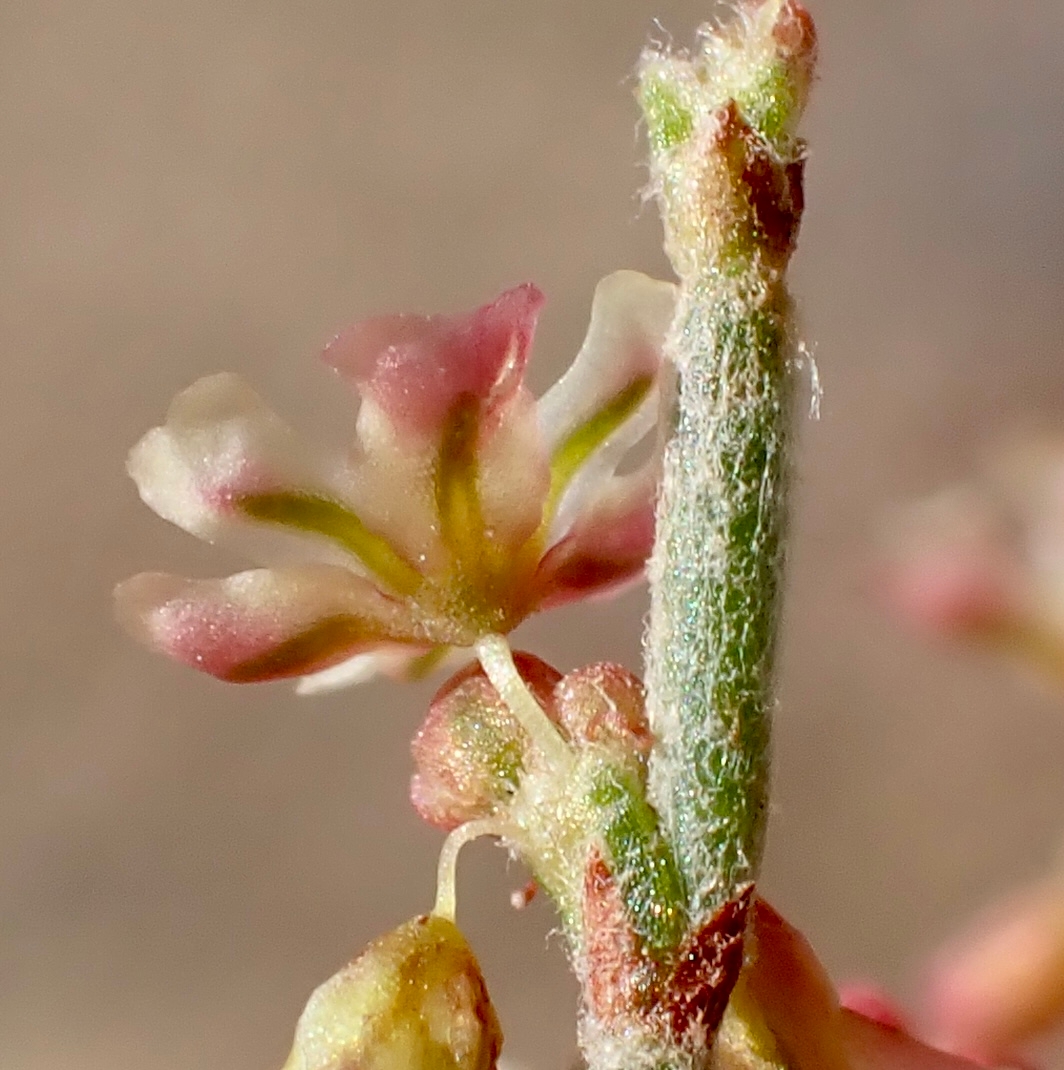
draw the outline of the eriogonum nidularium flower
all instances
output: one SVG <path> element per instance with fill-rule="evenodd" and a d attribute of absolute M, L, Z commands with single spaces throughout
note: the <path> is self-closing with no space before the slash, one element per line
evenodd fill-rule
<path fill-rule="evenodd" d="M 220 580 L 191 580 L 154 572 L 137 576 L 117 588 L 119 616 L 146 644 L 213 675 L 238 682 L 299 676 L 305 689 L 357 681 L 377 671 L 413 672 L 449 648 L 469 646 L 486 633 L 505 633 L 537 610 L 610 589 L 639 575 L 652 542 L 655 460 L 626 475 L 614 474 L 620 458 L 656 425 L 662 364 L 660 347 L 674 308 L 674 287 L 627 270 L 607 277 L 596 288 L 587 338 L 569 372 L 538 402 L 524 385 L 524 373 L 543 296 L 532 284 L 517 287 L 466 316 L 397 315 L 361 321 L 339 335 L 325 350 L 325 360 L 360 396 L 353 448 L 345 456 L 316 456 L 239 378 L 225 373 L 200 380 L 176 398 L 163 425 L 149 432 L 131 453 L 129 469 L 145 502 L 163 517 L 207 540 L 234 540 L 269 565 Z"/>

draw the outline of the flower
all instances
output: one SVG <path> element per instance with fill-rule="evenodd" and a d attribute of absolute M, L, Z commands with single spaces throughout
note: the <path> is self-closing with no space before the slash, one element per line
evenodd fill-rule
<path fill-rule="evenodd" d="M 417 917 L 372 943 L 361 955 L 314 991 L 298 1023 L 293 1048 L 283 1070 L 388 1070 L 399 1067 L 427 1070 L 494 1070 L 502 1043 L 501 1031 L 476 959 L 454 922 L 437 915 Z"/>
<path fill-rule="evenodd" d="M 1058 872 L 1015 892 L 986 911 L 959 939 L 940 951 L 933 962 L 927 991 L 933 1029 L 952 1049 L 968 1053 L 983 1061 L 1001 1060 L 1022 1049 L 1027 1043 L 1059 1026 L 1064 1017 L 1064 875 Z"/>
<path fill-rule="evenodd" d="M 236 540 L 265 562 L 278 563 L 218 580 L 191 580 L 160 573 L 141 574 L 117 587 L 118 616 L 133 634 L 157 650 L 223 679 L 240 682 L 303 676 L 301 690 L 340 686 L 383 671 L 396 675 L 422 670 L 452 648 L 469 646 L 486 633 L 507 632 L 536 610 L 612 589 L 639 576 L 652 543 L 656 458 L 627 474 L 615 474 L 620 459 L 656 425 L 662 374 L 662 343 L 674 309 L 674 286 L 623 270 L 602 280 L 595 291 L 588 334 L 570 370 L 538 403 L 524 384 L 524 372 L 543 296 L 533 284 L 520 285 L 466 316 L 385 316 L 357 323 L 331 341 L 323 356 L 360 397 L 353 449 L 345 456 L 316 456 L 236 375 L 220 374 L 200 380 L 174 399 L 165 423 L 149 432 L 130 454 L 129 469 L 144 501 L 162 517 L 207 540 Z"/>
<path fill-rule="evenodd" d="M 950 487 L 909 509 L 897 527 L 883 570 L 884 596 L 904 617 L 940 635 L 994 649 L 1020 659 L 1057 682 L 1064 676 L 1064 443 L 1058 437 L 1022 442 L 998 451 L 974 478 L 962 485 Z"/>

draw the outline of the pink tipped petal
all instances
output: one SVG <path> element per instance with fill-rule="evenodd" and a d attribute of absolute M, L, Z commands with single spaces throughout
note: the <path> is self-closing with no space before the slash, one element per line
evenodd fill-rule
<path fill-rule="evenodd" d="M 844 1008 L 839 1015 L 839 1033 L 848 1061 L 849 1070 L 980 1070 L 982 1065 L 925 1045 L 902 1030 L 896 1029 Z"/>
<path fill-rule="evenodd" d="M 579 517 L 569 534 L 548 552 L 541 562 L 536 578 L 540 608 L 554 607 L 576 599 L 608 593 L 641 577 L 653 543 L 656 480 L 652 471 L 642 471 L 627 477 L 615 477 L 597 501 Z"/>
<path fill-rule="evenodd" d="M 382 596 L 374 587 L 344 568 L 323 565 L 246 571 L 222 580 L 189 580 L 161 573 L 143 573 L 119 585 L 115 593 L 118 618 L 132 634 L 147 645 L 201 671 L 236 683 L 305 675 L 331 667 L 357 654 L 403 642 L 428 647 L 432 643 L 417 631 L 404 606 Z"/>
<path fill-rule="evenodd" d="M 1027 521 L 1021 516 L 1011 516 L 1001 507 L 1005 488 L 987 494 L 974 487 L 963 486 L 944 491 L 908 509 L 895 523 L 885 559 L 882 589 L 888 601 L 907 618 L 930 630 L 955 638 L 994 638 L 1010 634 L 1034 615 L 1028 595 L 1029 568 L 1020 551 L 1017 536 Z"/>
<path fill-rule="evenodd" d="M 788 1067 L 794 1070 L 976 1070 L 976 1064 L 926 1046 L 902 1030 L 892 1028 L 841 1007 L 827 975 L 807 940 L 763 900 L 756 900 L 753 914 L 753 954 L 740 982 L 751 995 Z"/>
<path fill-rule="evenodd" d="M 571 368 L 539 402 L 540 424 L 552 464 L 552 542 L 567 530 L 586 497 L 614 470 L 625 453 L 653 428 L 657 419 L 665 337 L 674 313 L 676 287 L 672 284 L 655 280 L 636 272 L 619 271 L 601 280 L 595 291 L 587 336 Z"/>
<path fill-rule="evenodd" d="M 198 380 L 173 400 L 164 424 L 149 431 L 130 453 L 127 466 L 144 502 L 163 518 L 208 541 L 224 541 L 262 561 L 345 561 L 350 559 L 325 541 L 312 543 L 297 529 L 259 523 L 240 509 L 238 503 L 248 496 L 280 490 L 295 491 L 327 487 L 326 460 L 313 457 L 287 425 L 236 375 L 223 373 Z"/>
<path fill-rule="evenodd" d="M 753 949 L 752 961 L 742 976 L 788 1064 L 799 1070 L 846 1070 L 847 1062 L 839 1032 L 840 1007 L 830 979 L 807 940 L 763 899 L 756 899 L 752 913 Z"/>
<path fill-rule="evenodd" d="M 960 548 L 948 549 L 942 548 L 894 565 L 887 570 L 881 585 L 889 603 L 906 618 L 936 633 L 953 637 L 970 637 L 990 634 L 1010 623 L 1017 615 L 1017 596 L 1010 569 L 998 562 L 968 555 Z"/>
<path fill-rule="evenodd" d="M 890 1029 L 900 1030 L 906 1027 L 904 1018 L 899 1008 L 886 991 L 875 985 L 866 983 L 852 983 L 843 987 L 839 994 L 840 1002 L 843 1007 Z"/>
<path fill-rule="evenodd" d="M 288 468 L 298 451 L 293 434 L 251 388 L 236 376 L 224 373 L 199 380 L 173 399 L 164 425 L 150 430 L 131 452 L 127 467 L 145 503 L 164 518 L 201 537 L 213 540 L 225 526 L 231 496 L 235 488 L 247 491 L 277 484 L 277 467 Z"/>
<path fill-rule="evenodd" d="M 548 446 L 554 451 L 574 430 L 586 423 L 607 404 L 636 382 L 657 379 L 662 363 L 662 347 L 675 310 L 676 288 L 674 284 L 652 279 L 636 271 L 617 271 L 599 281 L 594 293 L 587 335 L 571 367 L 539 402 L 541 423 Z"/>
<path fill-rule="evenodd" d="M 497 410 L 520 389 L 538 315 L 545 298 L 535 286 L 527 283 L 504 293 L 493 302 L 463 316 L 423 316 L 401 315 L 375 318 L 357 323 L 336 337 L 327 347 L 323 357 L 400 430 L 434 440 L 457 401 L 465 395 L 477 399 L 485 416 Z"/>

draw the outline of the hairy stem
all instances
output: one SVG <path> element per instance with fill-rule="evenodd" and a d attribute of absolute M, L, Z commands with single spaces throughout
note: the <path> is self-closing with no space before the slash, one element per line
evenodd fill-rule
<path fill-rule="evenodd" d="M 665 347 L 678 375 L 657 511 L 656 543 L 650 564 L 651 612 L 647 638 L 647 706 L 654 734 L 646 813 L 674 867 L 639 896 L 623 896 L 629 924 L 642 940 L 650 979 L 633 1011 L 623 1009 L 624 982 L 610 1000 L 585 982 L 588 1009 L 580 1033 L 591 1070 L 705 1070 L 716 1065 L 714 1038 L 742 968 L 746 911 L 762 854 L 767 818 L 773 677 L 785 550 L 793 322 L 783 275 L 795 245 L 802 209 L 804 147 L 794 133 L 812 75 L 816 33 L 800 0 L 744 0 L 732 25 L 703 30 L 692 56 L 651 49 L 640 59 L 638 92 L 650 143 L 651 189 L 662 213 L 666 251 L 680 281 L 676 315 Z M 630 965 L 604 951 L 597 975 L 593 960 L 585 971 L 590 979 L 622 978 Z M 654 857 L 619 844 L 612 851 L 628 872 L 655 867 Z M 639 915 L 651 904 L 666 908 L 654 927 Z M 634 810 L 616 828 L 641 828 Z M 588 947 L 610 946 L 592 931 Z M 766 1053 L 757 1066 L 776 1066 Z"/>
<path fill-rule="evenodd" d="M 673 338 L 673 356 L 680 370 L 677 422 L 666 453 L 654 559 L 649 681 L 661 744 L 655 759 L 656 784 L 689 885 L 693 917 L 712 913 L 755 877 L 763 845 L 768 790 L 771 695 L 786 506 L 789 387 L 786 365 L 789 338 L 786 296 L 781 292 L 744 292 L 711 278 L 684 294 L 681 325 Z"/>
<path fill-rule="evenodd" d="M 737 23 L 703 39 L 701 52 L 692 57 L 648 52 L 640 67 L 640 97 L 649 127 L 652 181 L 664 221 L 666 249 L 681 281 L 680 302 L 668 346 L 679 377 L 672 431 L 665 454 L 651 574 L 652 605 L 648 636 L 648 704 L 658 742 L 652 765 L 653 798 L 666 820 L 688 888 L 692 919 L 707 917 L 755 878 L 763 848 L 768 790 L 773 675 L 786 522 L 792 321 L 783 275 L 797 235 L 802 203 L 802 146 L 793 133 L 811 76 L 814 42 L 811 20 L 795 0 L 771 0 L 741 7 Z"/>

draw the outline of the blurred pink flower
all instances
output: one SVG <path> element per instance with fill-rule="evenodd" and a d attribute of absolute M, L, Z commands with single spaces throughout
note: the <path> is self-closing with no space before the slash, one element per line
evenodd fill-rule
<path fill-rule="evenodd" d="M 932 966 L 928 997 L 932 1029 L 951 1048 L 988 1062 L 1005 1058 L 1032 1039 L 1064 1021 L 1064 877 L 1058 874 L 1009 896 L 986 912 L 964 935 L 941 952 Z"/>
<path fill-rule="evenodd" d="M 1064 679 L 1064 439 L 1048 437 L 1020 442 L 998 451 L 974 478 L 910 508 L 896 529 L 884 576 L 886 597 L 906 618 L 938 634 L 1010 655 L 1058 682 Z M 1010 896 L 977 921 L 965 936 L 939 954 L 932 968 L 927 1001 L 931 1032 L 947 1046 L 987 1063 L 1010 1058 L 1035 1036 L 1064 1021 L 1064 877 L 1058 874 Z"/>
<path fill-rule="evenodd" d="M 1025 442 L 1000 452 L 975 479 L 942 492 L 908 509 L 896 525 L 883 574 L 883 592 L 890 603 L 911 621 L 940 634 L 994 648 L 1013 655 L 1058 679 L 1064 676 L 1064 441 L 1057 439 Z"/>
<path fill-rule="evenodd" d="M 270 566 L 220 580 L 191 580 L 161 573 L 140 574 L 115 591 L 119 616 L 132 633 L 155 649 L 222 679 L 245 682 L 299 676 L 303 691 L 354 683 L 377 672 L 416 673 L 453 647 L 466 647 L 487 633 L 506 633 L 536 610 L 610 590 L 639 576 L 652 543 L 657 457 L 626 475 L 615 474 L 619 460 L 657 425 L 664 339 L 674 308 L 674 286 L 626 270 L 606 277 L 596 288 L 587 336 L 570 370 L 538 403 L 524 384 L 524 372 L 544 295 L 529 283 L 506 292 L 493 302 L 465 316 L 391 316 L 362 321 L 342 333 L 325 349 L 325 360 L 360 396 L 354 447 L 346 456 L 318 457 L 239 378 L 225 373 L 200 380 L 176 398 L 163 425 L 149 432 L 132 451 L 128 467 L 144 501 L 164 518 L 205 539 L 233 541 Z"/>

